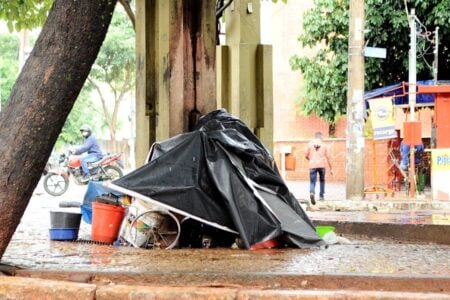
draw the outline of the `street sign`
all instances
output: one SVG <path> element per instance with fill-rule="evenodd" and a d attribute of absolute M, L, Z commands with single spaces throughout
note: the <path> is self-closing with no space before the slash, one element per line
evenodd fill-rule
<path fill-rule="evenodd" d="M 386 48 L 369 47 L 365 47 L 364 50 L 364 56 L 367 57 L 382 58 L 382 59 L 386 58 Z"/>

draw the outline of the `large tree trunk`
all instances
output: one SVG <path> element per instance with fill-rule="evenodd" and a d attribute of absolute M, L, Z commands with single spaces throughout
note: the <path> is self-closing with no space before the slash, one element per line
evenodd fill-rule
<path fill-rule="evenodd" d="M 13 88 L 8 105 L 0 114 L 0 211 L 2 223 L 0 227 L 0 258 L 2 257 L 11 238 L 20 221 L 39 179 L 56 140 L 96 58 L 107 31 L 116 2 L 116 0 L 56 0 L 34 48 Z"/>

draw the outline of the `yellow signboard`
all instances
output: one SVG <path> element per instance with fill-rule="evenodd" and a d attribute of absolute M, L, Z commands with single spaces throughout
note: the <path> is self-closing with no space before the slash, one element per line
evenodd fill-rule
<path fill-rule="evenodd" d="M 450 149 L 433 149 L 432 154 L 432 170 L 435 171 L 450 171 Z"/>
<path fill-rule="evenodd" d="M 395 124 L 394 119 L 392 99 L 391 97 L 385 97 L 369 100 L 368 100 L 371 113 L 371 118 L 373 130 L 373 140 L 384 139 L 388 139 L 397 137 L 395 129 Z"/>
<path fill-rule="evenodd" d="M 449 183 L 450 173 L 450 149 L 440 148 L 436 149 L 431 149 L 431 178 L 432 196 L 434 200 L 439 200 L 446 201 L 450 200 L 450 187 Z"/>

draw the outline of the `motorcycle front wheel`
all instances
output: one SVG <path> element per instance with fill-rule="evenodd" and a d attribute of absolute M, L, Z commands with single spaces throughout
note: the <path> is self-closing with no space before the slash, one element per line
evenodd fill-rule
<path fill-rule="evenodd" d="M 63 176 L 59 174 L 50 172 L 44 177 L 43 186 L 44 184 L 44 190 L 49 194 L 53 196 L 59 196 L 63 194 L 67 191 L 69 183 L 69 182 L 68 178 Z"/>

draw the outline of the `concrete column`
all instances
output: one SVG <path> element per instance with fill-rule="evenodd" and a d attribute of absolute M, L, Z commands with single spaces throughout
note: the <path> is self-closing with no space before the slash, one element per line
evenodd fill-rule
<path fill-rule="evenodd" d="M 149 50 L 150 46 L 150 41 L 146 38 L 155 34 L 149 31 L 152 27 L 152 20 L 154 20 L 150 14 L 155 11 L 146 8 L 152 7 L 153 1 L 137 0 L 136 3 L 136 59 L 137 63 L 136 74 L 136 144 L 135 149 L 136 167 L 143 164 L 151 143 L 155 140 L 155 123 L 156 119 L 155 110 L 155 104 L 153 90 L 146 86 L 146 82 L 154 80 L 152 71 L 154 63 L 146 54 Z"/>
<path fill-rule="evenodd" d="M 199 117 L 217 108 L 216 99 L 215 54 L 215 1 L 189 0 L 136 0 L 136 42 L 137 64 L 136 99 L 136 156 L 137 166 L 142 165 L 152 143 L 165 139 L 188 130 Z"/>
<path fill-rule="evenodd" d="M 256 108 L 257 118 L 257 122 L 255 131 L 256 135 L 260 138 L 264 145 L 269 149 L 272 154 L 273 150 L 273 113 L 274 109 L 273 102 L 273 80 L 272 57 L 272 45 L 258 45 L 257 50 L 256 70 L 257 78 Z"/>
<path fill-rule="evenodd" d="M 231 113 L 243 120 L 247 125 L 261 140 L 271 152 L 273 148 L 273 111 L 272 50 L 271 46 L 260 44 L 260 0 L 235 0 L 226 11 L 225 15 L 226 25 L 226 45 L 218 47 L 218 64 L 220 71 L 218 78 L 218 95 L 219 103 Z"/>

